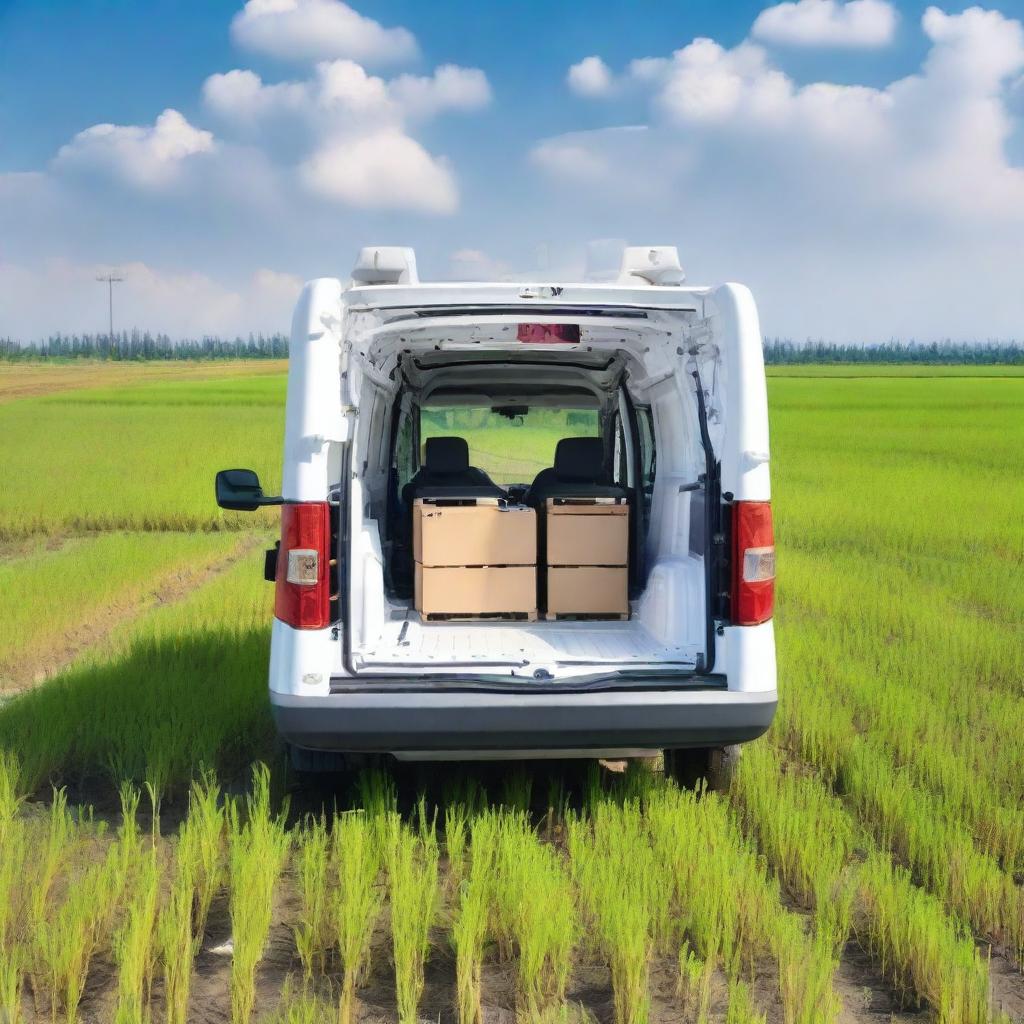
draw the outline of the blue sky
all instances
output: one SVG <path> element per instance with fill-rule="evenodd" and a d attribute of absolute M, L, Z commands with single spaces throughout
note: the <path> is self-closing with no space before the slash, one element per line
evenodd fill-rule
<path fill-rule="evenodd" d="M 101 329 L 106 308 L 94 276 L 107 267 L 123 268 L 122 323 L 180 334 L 283 329 L 300 279 L 346 274 L 360 245 L 413 244 L 425 277 L 571 278 L 609 271 L 621 244 L 677 244 L 691 281 L 743 280 L 756 291 L 766 334 L 841 339 L 1024 337 L 1024 28 L 1024 0 L 1005 0 L 988 9 L 868 0 L 800 0 L 788 3 L 435 4 L 293 0 L 118 2 L 0 0 L 0 337 Z"/>

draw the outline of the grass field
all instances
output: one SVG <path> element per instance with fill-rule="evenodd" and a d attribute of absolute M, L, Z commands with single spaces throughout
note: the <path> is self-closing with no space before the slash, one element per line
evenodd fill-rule
<path fill-rule="evenodd" d="M 227 465 L 253 466 L 269 488 L 277 483 L 284 377 L 260 363 L 211 368 L 91 367 L 0 368 L 0 425 L 7 479 L 0 493 L 0 788 L 0 1021 L 362 1021 L 597 1021 L 603 1024 L 934 1021 L 949 1024 L 1024 1021 L 1024 479 L 1024 378 L 996 367 L 775 367 L 769 375 L 778 569 L 779 716 L 769 736 L 748 747 L 729 794 L 679 793 L 646 763 L 621 772 L 589 768 L 366 775 L 351 794 L 294 789 L 276 748 L 264 693 L 271 591 L 261 578 L 262 549 L 272 537 L 273 519 L 223 515 L 212 503 L 212 473 Z M 471 446 L 507 452 L 507 440 L 480 434 Z M 252 761 L 271 767 L 249 784 Z"/>

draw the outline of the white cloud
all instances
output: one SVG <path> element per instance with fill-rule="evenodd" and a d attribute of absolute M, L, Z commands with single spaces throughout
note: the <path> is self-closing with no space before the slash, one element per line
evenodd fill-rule
<path fill-rule="evenodd" d="M 55 259 L 33 265 L 0 262 L 0 309 L 5 310 L 0 334 L 30 342 L 57 333 L 105 332 L 107 328 L 106 294 L 95 277 L 113 270 L 125 279 L 115 287 L 115 330 L 129 330 L 133 328 L 180 337 L 199 337 L 209 333 L 226 337 L 257 332 L 288 331 L 292 308 L 303 283 L 296 276 L 264 268 L 233 285 L 194 271 L 166 270 L 136 261 L 114 267 L 104 264 L 78 263 L 64 259 Z M 53 295 L 60 295 L 60 302 L 53 302 Z"/>
<path fill-rule="evenodd" d="M 231 25 L 232 38 L 240 47 L 284 59 L 316 61 L 325 59 L 346 58 L 368 63 L 389 63 L 403 61 L 417 56 L 416 38 L 404 27 L 386 28 L 338 0 L 248 0 L 242 11 L 235 15 Z"/>
<path fill-rule="evenodd" d="M 731 50 L 726 50 L 711 39 L 700 38 L 675 53 L 672 62 L 666 65 L 659 99 L 662 106 L 674 119 L 682 121 L 725 121 L 742 112 L 757 117 L 774 117 L 792 97 L 793 86 L 785 75 L 769 66 L 764 50 L 754 44 L 743 43 Z"/>
<path fill-rule="evenodd" d="M 303 121 L 313 126 L 318 134 L 350 126 L 361 121 L 371 129 L 378 129 L 382 123 L 399 124 L 405 120 L 430 118 L 448 111 L 472 112 L 485 108 L 491 101 L 490 85 L 483 70 L 449 64 L 438 67 L 431 76 L 401 75 L 390 81 L 368 74 L 362 66 L 350 60 L 318 62 L 312 78 L 266 85 L 257 74 L 246 69 L 211 75 L 203 85 L 203 98 L 209 109 L 225 119 L 248 123 L 285 116 Z"/>
<path fill-rule="evenodd" d="M 412 138 L 398 131 L 385 130 L 379 133 L 351 139 L 343 137 L 327 143 L 306 160 L 300 170 L 303 179 L 310 190 L 316 194 L 357 207 L 375 209 L 403 209 L 432 214 L 453 213 L 458 203 L 457 186 L 446 161 L 434 157 Z"/>
<path fill-rule="evenodd" d="M 949 15 L 934 7 L 928 7 L 922 18 L 922 26 L 925 34 L 934 44 L 926 63 L 930 77 L 942 79 L 969 89 L 987 92 L 999 89 L 1001 82 L 1024 69 L 1024 28 L 1020 21 L 1008 19 L 997 11 L 972 7 L 957 15 Z"/>
<path fill-rule="evenodd" d="M 208 131 L 194 128 L 178 110 L 168 108 L 159 115 L 152 126 L 97 124 L 76 134 L 72 140 L 60 149 L 54 161 L 54 166 L 60 169 L 82 169 L 109 173 L 128 184 L 141 189 L 161 189 L 176 182 L 189 158 L 212 152 L 215 147 L 213 135 Z"/>
<path fill-rule="evenodd" d="M 763 10 L 754 22 L 751 33 L 754 37 L 773 43 L 804 47 L 873 48 L 888 45 L 895 36 L 897 17 L 895 9 L 885 0 L 797 0 L 781 3 Z"/>
<path fill-rule="evenodd" d="M 609 231 L 652 229 L 659 239 L 672 224 L 692 276 L 746 278 L 759 292 L 771 331 L 849 338 L 904 333 L 934 337 L 1020 334 L 1024 302 L 1017 280 L 1024 227 L 1024 112 L 1013 100 L 1024 65 L 1024 30 L 1019 21 L 974 7 L 956 15 L 929 8 L 920 22 L 929 49 L 919 71 L 881 87 L 792 80 L 759 44 L 747 41 L 729 49 L 710 39 L 695 40 L 668 57 L 645 57 L 628 64 L 617 80 L 650 98 L 650 125 L 643 133 L 614 127 L 547 138 L 534 147 L 531 160 L 558 189 L 550 194 L 586 228 L 598 216 Z M 966 306 L 954 281 L 972 294 Z M 632 245 L 650 240 L 634 234 Z"/>
<path fill-rule="evenodd" d="M 628 74 L 649 88 L 661 158 L 649 152 L 644 169 L 626 154 L 615 155 L 613 141 L 601 135 L 576 133 L 542 142 L 533 151 L 534 162 L 559 177 L 589 183 L 664 177 L 670 169 L 728 179 L 732 175 L 720 161 L 756 157 L 755 194 L 774 183 L 780 194 L 820 195 L 826 211 L 840 200 L 873 208 L 915 209 L 942 220 L 957 218 L 973 224 L 980 216 L 998 223 L 1024 219 L 1024 169 L 1010 163 L 1004 150 L 1015 124 L 1007 103 L 1011 83 L 1024 67 L 1024 27 L 996 12 L 973 8 L 954 16 L 929 7 L 921 24 L 931 46 L 921 72 L 882 88 L 821 82 L 800 86 L 774 65 L 762 47 L 746 41 L 729 50 L 710 39 L 697 39 L 668 58 L 650 58 L 631 64 Z"/>
<path fill-rule="evenodd" d="M 308 90 L 305 82 L 286 82 L 268 85 L 264 84 L 260 76 L 251 70 L 236 69 L 225 73 L 212 74 L 202 85 L 202 94 L 205 105 L 212 111 L 222 116 L 242 121 L 253 122 L 275 113 L 284 112 L 291 114 L 301 113 L 308 101 Z"/>
<path fill-rule="evenodd" d="M 491 101 L 491 89 L 483 70 L 448 64 L 437 68 L 431 77 L 402 75 L 390 83 L 389 94 L 408 116 L 421 117 L 433 116 L 445 110 L 460 111 L 476 111 L 485 108 Z"/>
<path fill-rule="evenodd" d="M 402 75 L 390 81 L 368 74 L 362 66 L 350 60 L 320 61 L 310 79 L 266 85 L 253 71 L 237 70 L 209 77 L 202 88 L 207 107 L 223 120 L 226 131 L 259 136 L 268 147 L 280 149 L 293 158 L 298 152 L 299 182 L 314 195 L 360 208 L 395 208 L 436 214 L 453 212 L 458 204 L 458 189 L 445 159 L 433 156 L 407 132 L 406 122 L 426 120 L 448 111 L 467 112 L 481 109 L 491 101 L 490 86 L 482 70 L 451 65 L 439 66 L 431 76 Z"/>
<path fill-rule="evenodd" d="M 607 96 L 614 91 L 615 83 L 610 69 L 600 57 L 592 55 L 587 57 L 570 67 L 567 74 L 567 81 L 570 89 L 576 94 L 587 97 L 596 97 Z"/>

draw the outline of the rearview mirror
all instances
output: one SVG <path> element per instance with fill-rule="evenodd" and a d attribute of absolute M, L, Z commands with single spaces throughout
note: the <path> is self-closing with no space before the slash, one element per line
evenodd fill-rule
<path fill-rule="evenodd" d="M 248 469 L 230 469 L 220 471 L 216 474 L 215 487 L 217 504 L 223 509 L 239 511 L 253 511 L 262 506 L 283 504 L 284 499 L 279 496 L 265 496 L 256 473 Z"/>

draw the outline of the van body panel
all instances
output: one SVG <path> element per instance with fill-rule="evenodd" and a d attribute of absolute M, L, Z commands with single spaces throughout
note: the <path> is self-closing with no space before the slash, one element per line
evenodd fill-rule
<path fill-rule="evenodd" d="M 723 352 L 725 427 L 721 454 L 723 491 L 731 492 L 735 500 L 770 501 L 768 412 L 762 340 L 758 315 L 752 294 L 744 285 L 726 284 L 713 290 L 710 296 L 719 317 Z"/>
<path fill-rule="evenodd" d="M 330 444 L 345 441 L 347 434 L 347 419 L 342 410 L 342 288 L 339 280 L 326 278 L 309 282 L 301 293 L 293 316 L 285 414 L 285 436 L 281 494 L 289 501 L 323 501 L 333 481 L 330 472 Z"/>

